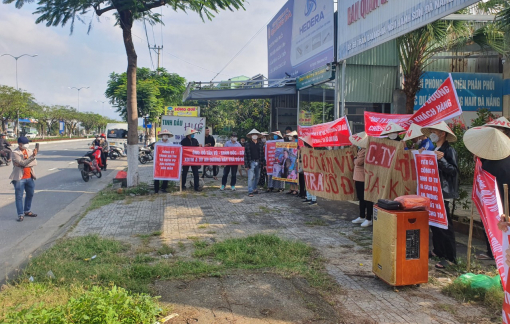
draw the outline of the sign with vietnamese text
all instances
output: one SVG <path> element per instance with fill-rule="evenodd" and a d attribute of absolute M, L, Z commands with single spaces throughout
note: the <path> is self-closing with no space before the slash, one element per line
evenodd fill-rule
<path fill-rule="evenodd" d="M 237 165 L 244 165 L 244 147 L 183 147 L 183 166 L 195 166 L 210 165 L 214 166 Z"/>
<path fill-rule="evenodd" d="M 185 117 L 200 117 L 200 107 L 190 106 L 170 106 L 166 108 L 166 115 L 172 116 Z"/>
<path fill-rule="evenodd" d="M 349 139 L 351 133 L 346 116 L 333 121 L 312 126 L 298 126 L 298 131 L 299 137 L 311 136 L 313 143 L 312 147 L 344 146 L 348 146 L 352 145 Z M 300 146 L 302 146 L 302 141 L 300 141 Z"/>
<path fill-rule="evenodd" d="M 178 145 L 167 144 L 159 142 L 157 142 L 154 147 L 154 167 L 153 178 L 156 180 L 161 180 L 180 181 L 180 174 L 182 158 L 182 146 Z"/>
<path fill-rule="evenodd" d="M 265 160 L 268 161 L 275 161 L 276 145 L 277 142 L 283 142 L 282 138 L 279 140 L 274 140 L 268 141 L 266 142 L 265 155 Z M 268 175 L 272 175 L 273 173 L 273 163 L 271 163 L 267 162 L 266 170 Z"/>
<path fill-rule="evenodd" d="M 299 152 L 298 147 L 298 143 L 294 142 L 277 142 L 275 145 L 275 153 L 274 160 L 270 161 L 265 160 L 267 164 L 272 163 L 273 165 L 273 170 L 272 174 L 274 180 L 289 182 L 294 183 L 298 183 L 298 174 L 299 166 L 298 168 L 299 161 L 298 156 Z"/>
<path fill-rule="evenodd" d="M 299 90 L 319 84 L 329 81 L 334 79 L 335 77 L 333 69 L 330 65 L 326 65 L 319 68 L 304 74 L 296 78 L 296 86 L 297 90 Z"/>
<path fill-rule="evenodd" d="M 169 139 L 174 144 L 179 145 L 184 138 L 185 138 L 185 134 L 188 129 L 194 129 L 199 132 L 193 135 L 198 140 L 199 144 L 205 145 L 205 134 L 206 118 L 200 117 L 186 117 L 166 116 L 162 116 L 161 130 L 167 130 L 171 132 L 174 136 Z"/>

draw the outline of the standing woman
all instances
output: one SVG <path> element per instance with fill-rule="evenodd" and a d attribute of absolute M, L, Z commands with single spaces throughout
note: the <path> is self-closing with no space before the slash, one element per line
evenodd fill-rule
<path fill-rule="evenodd" d="M 268 178 L 268 187 L 267 192 L 271 192 L 275 191 L 282 192 L 284 191 L 285 183 L 285 182 L 277 180 L 273 180 L 273 175 L 269 173 Z M 276 131 L 271 133 L 272 137 L 272 140 L 283 140 L 283 137 L 280 131 Z M 267 161 L 267 163 L 272 163 L 275 161 Z"/>
<path fill-rule="evenodd" d="M 317 204 L 317 198 L 316 196 L 311 194 L 308 190 L 306 190 L 304 174 L 304 169 L 303 172 L 300 172 L 300 186 L 301 184 L 301 175 L 302 173 L 303 181 L 303 185 L 305 193 L 305 197 L 304 198 L 303 203 L 308 203 L 309 206 L 316 206 Z M 313 141 L 311 137 L 310 136 L 307 136 L 303 137 L 298 138 L 303 141 L 305 147 L 312 149 L 313 149 Z M 301 163 L 301 159 L 300 162 L 300 168 L 302 171 Z M 300 156 L 301 158 L 301 154 L 300 152 Z"/>
<path fill-rule="evenodd" d="M 104 133 L 102 134 L 101 135 L 101 140 L 100 144 L 101 148 L 101 158 L 103 166 L 101 170 L 106 171 L 107 165 L 108 146 L 108 143 L 106 139 L 106 135 Z"/>
<path fill-rule="evenodd" d="M 359 216 L 351 223 L 357 224 L 361 224 L 361 227 L 367 227 L 372 225 L 373 207 L 373 202 L 364 199 L 364 182 L 365 180 L 364 165 L 366 150 L 366 146 L 368 141 L 368 137 L 364 131 L 353 135 L 349 138 L 352 144 L 358 148 L 357 156 L 354 161 L 355 169 L 354 167 L 353 179 L 355 182 L 356 193 L 359 200 Z"/>
<path fill-rule="evenodd" d="M 288 194 L 292 194 L 294 196 L 298 196 L 299 194 L 298 189 L 299 191 L 299 182 L 298 184 L 292 183 L 290 183 L 290 191 L 286 193 Z M 298 142 L 298 133 L 295 131 L 293 131 L 287 134 L 288 142 Z"/>

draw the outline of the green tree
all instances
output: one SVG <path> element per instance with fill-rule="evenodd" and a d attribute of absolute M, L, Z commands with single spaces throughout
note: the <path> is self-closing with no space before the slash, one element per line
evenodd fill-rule
<path fill-rule="evenodd" d="M 128 151 L 128 186 L 138 185 L 138 163 L 137 159 L 138 149 L 134 146 L 138 144 L 137 131 L 138 121 L 136 80 L 137 62 L 137 56 L 132 37 L 132 28 L 135 20 L 143 20 L 151 24 L 162 23 L 160 15 L 152 11 L 156 7 L 168 6 L 175 11 L 192 11 L 198 13 L 202 19 L 206 18 L 210 20 L 221 10 L 236 10 L 244 8 L 244 0 L 38 0 L 38 6 L 34 14 L 38 15 L 36 23 L 46 23 L 46 26 L 54 26 L 70 24 L 72 33 L 75 20 L 83 21 L 85 17 L 90 17 L 89 12 L 91 11 L 99 17 L 107 12 L 114 11 L 116 19 L 116 25 L 122 29 L 123 39 L 127 56 L 128 65 L 127 70 L 127 96 L 126 101 L 128 129 L 128 146 L 133 146 Z M 2 0 L 8 4 L 14 2 L 16 7 L 20 8 L 26 3 L 32 2 L 32 0 Z M 90 31 L 94 17 L 90 20 L 89 31 Z"/>
<path fill-rule="evenodd" d="M 30 107 L 33 107 L 34 101 L 33 95 L 29 93 L 22 90 L 18 90 L 12 87 L 0 85 L 0 114 L 2 125 L 2 131 L 5 131 L 7 122 L 11 121 L 15 121 L 15 132 L 18 127 L 18 111 L 20 118 L 25 117 L 25 115 L 30 111 Z"/>

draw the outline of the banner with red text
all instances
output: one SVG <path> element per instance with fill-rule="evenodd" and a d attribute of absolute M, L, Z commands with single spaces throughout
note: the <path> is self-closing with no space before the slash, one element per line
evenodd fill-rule
<path fill-rule="evenodd" d="M 275 159 L 276 145 L 277 142 L 283 142 L 283 140 L 272 140 L 266 142 L 265 153 L 265 160 L 268 161 L 266 167 L 266 171 L 268 175 L 272 175 L 273 171 L 273 163 L 269 163 L 269 161 L 274 161 Z"/>
<path fill-rule="evenodd" d="M 439 176 L 437 160 L 437 156 L 434 152 L 428 151 L 423 151 L 420 155 L 419 151 L 413 151 L 415 159 L 417 178 L 417 195 L 429 198 L 431 203 L 429 209 L 429 225 L 444 229 L 448 229 L 448 222 L 442 192 L 441 184 Z"/>
<path fill-rule="evenodd" d="M 365 111 L 365 132 L 370 136 L 379 136 L 389 122 L 393 122 L 400 125 L 406 130 L 413 123 L 423 127 L 433 125 L 445 120 L 451 119 L 460 115 L 462 111 L 457 94 L 453 80 L 450 74 L 443 84 L 436 90 L 421 108 L 412 115 L 402 115 L 382 114 Z"/>
<path fill-rule="evenodd" d="M 313 195 L 324 198 L 341 201 L 350 200 L 356 200 L 355 188 L 353 179 L 355 148 L 351 146 L 343 149 L 324 151 L 301 147 L 301 153 L 306 186 L 307 190 Z"/>
<path fill-rule="evenodd" d="M 211 166 L 218 165 L 216 166 L 233 165 L 244 165 L 244 147 L 183 147 L 183 157 L 182 162 L 183 166 L 201 166 L 206 165 Z"/>
<path fill-rule="evenodd" d="M 369 137 L 365 159 L 365 200 L 371 201 L 377 203 L 378 199 L 394 199 L 398 196 L 416 194 L 416 170 L 414 164 L 414 158 L 411 152 L 404 149 L 404 142 L 391 140 L 383 138 Z"/>
<path fill-rule="evenodd" d="M 154 165 L 153 176 L 154 180 L 162 180 L 179 181 L 180 179 L 182 159 L 182 146 L 178 145 L 168 144 L 157 142 L 154 147 Z"/>
<path fill-rule="evenodd" d="M 313 143 L 312 147 L 344 146 L 348 146 L 352 145 L 349 139 L 351 133 L 349 125 L 346 117 L 342 117 L 331 122 L 329 122 L 312 126 L 298 126 L 298 133 L 300 138 L 308 135 L 311 136 Z M 300 140 L 298 145 L 303 146 L 303 144 Z"/>
<path fill-rule="evenodd" d="M 298 183 L 298 179 L 299 161 L 298 156 L 299 152 L 298 147 L 298 143 L 294 142 L 276 142 L 275 145 L 275 152 L 273 160 L 266 160 L 268 165 L 271 163 L 273 166 L 273 170 L 272 175 L 274 180 L 289 182 L 294 183 Z"/>

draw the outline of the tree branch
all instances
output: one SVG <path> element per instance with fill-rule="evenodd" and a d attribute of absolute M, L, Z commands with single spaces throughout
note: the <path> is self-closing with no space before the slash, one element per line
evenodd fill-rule
<path fill-rule="evenodd" d="M 98 6 L 94 5 L 94 9 L 97 15 L 97 16 L 101 16 L 102 14 L 111 10 L 113 10 L 117 8 L 113 5 L 110 6 L 102 9 L 99 8 L 99 4 Z"/>
<path fill-rule="evenodd" d="M 161 1 L 151 2 L 153 3 L 144 4 L 144 9 L 146 10 L 150 10 L 150 9 L 162 6 L 166 4 L 166 1 L 164 0 L 159 0 Z"/>

